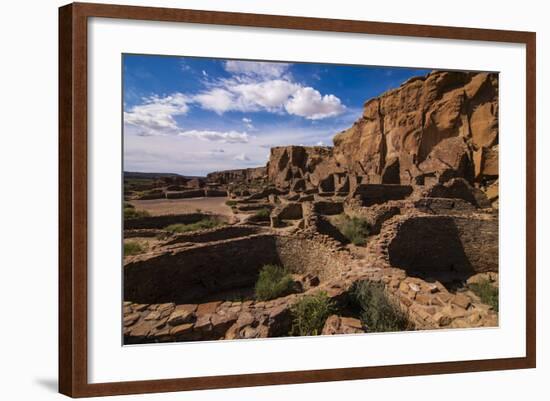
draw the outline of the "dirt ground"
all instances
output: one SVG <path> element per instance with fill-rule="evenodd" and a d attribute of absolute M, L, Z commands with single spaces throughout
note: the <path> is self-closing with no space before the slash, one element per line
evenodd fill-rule
<path fill-rule="evenodd" d="M 176 199 L 135 200 L 129 202 L 132 204 L 139 210 L 145 210 L 154 216 L 159 215 L 192 213 L 198 211 L 214 213 L 214 214 L 232 216 L 231 208 L 224 203 L 229 199 L 226 197 L 204 197 L 202 198 Z"/>

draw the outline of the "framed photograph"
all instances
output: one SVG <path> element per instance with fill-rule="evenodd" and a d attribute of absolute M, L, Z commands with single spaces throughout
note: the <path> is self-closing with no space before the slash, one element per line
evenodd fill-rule
<path fill-rule="evenodd" d="M 59 39 L 59 236 L 59 391 L 66 395 L 79 397 L 528 368 L 535 368 L 535 33 L 173 9 L 75 3 L 59 8 Z"/>

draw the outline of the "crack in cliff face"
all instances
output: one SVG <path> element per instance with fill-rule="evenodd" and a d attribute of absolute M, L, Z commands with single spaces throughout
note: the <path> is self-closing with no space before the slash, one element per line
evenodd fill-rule
<path fill-rule="evenodd" d="M 381 140 L 379 148 L 380 156 L 378 170 L 378 174 L 382 174 L 386 164 L 387 150 L 388 150 L 386 133 L 385 132 L 385 117 L 383 113 L 382 114 L 381 102 L 382 101 L 378 100 L 378 106 L 377 110 L 378 114 L 379 124 L 381 135 Z"/>

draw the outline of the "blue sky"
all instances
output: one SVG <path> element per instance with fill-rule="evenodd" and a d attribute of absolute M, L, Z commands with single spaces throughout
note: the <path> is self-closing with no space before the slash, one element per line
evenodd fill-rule
<path fill-rule="evenodd" d="M 261 166 L 268 161 L 270 147 L 289 145 L 332 145 L 332 137 L 359 118 L 365 101 L 399 85 L 410 77 L 427 74 L 430 70 L 400 68 L 301 63 L 282 63 L 183 57 L 136 55 L 123 55 L 124 141 L 124 170 L 129 171 L 156 172 L 172 172 L 187 175 L 205 175 L 211 171 Z"/>

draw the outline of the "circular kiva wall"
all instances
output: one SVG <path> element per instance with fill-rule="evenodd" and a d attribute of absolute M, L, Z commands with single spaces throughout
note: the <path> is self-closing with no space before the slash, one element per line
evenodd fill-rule
<path fill-rule="evenodd" d="M 188 303 L 199 303 L 206 299 L 216 299 L 216 295 L 235 289 L 254 286 L 261 268 L 267 264 L 276 264 L 284 267 L 293 273 L 317 275 L 322 280 L 341 267 L 343 262 L 321 243 L 301 238 L 294 238 L 269 234 L 258 234 L 242 238 L 238 238 L 174 249 L 160 253 L 143 255 L 133 259 L 124 266 L 124 300 L 139 303 L 160 303 L 173 302 L 177 304 Z"/>

